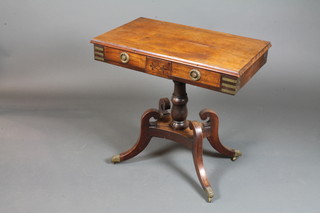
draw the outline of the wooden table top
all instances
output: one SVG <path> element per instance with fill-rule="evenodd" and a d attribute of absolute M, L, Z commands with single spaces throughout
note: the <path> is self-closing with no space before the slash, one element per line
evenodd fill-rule
<path fill-rule="evenodd" d="M 271 46 L 270 42 L 204 29 L 177 24 L 145 18 L 142 17 L 96 37 L 91 40 L 91 42 L 102 47 L 108 47 L 117 49 L 123 51 L 127 51 L 148 57 L 188 66 L 219 74 L 219 78 L 229 76 L 231 80 L 235 80 L 238 87 L 235 92 L 247 82 L 266 61 L 267 54 L 268 50 Z M 186 79 L 188 83 L 216 90 L 221 91 L 222 87 L 220 78 L 219 83 L 209 85 L 206 79 L 203 81 L 193 82 Z M 184 76 L 177 74 L 176 78 L 184 79 Z M 174 79 L 174 77 L 162 76 L 163 77 Z M 179 73 L 183 68 L 177 68 Z M 204 79 L 206 75 L 201 73 Z M 148 74 L 158 75 L 153 73 Z M 242 79 L 242 84 L 239 80 Z"/>

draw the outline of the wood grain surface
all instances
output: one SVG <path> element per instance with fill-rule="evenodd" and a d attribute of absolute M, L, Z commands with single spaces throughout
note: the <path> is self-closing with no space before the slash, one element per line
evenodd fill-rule
<path fill-rule="evenodd" d="M 91 40 L 91 43 L 95 44 L 95 59 L 101 61 L 162 77 L 218 91 L 232 95 L 236 94 L 240 88 L 244 86 L 261 67 L 266 63 L 268 50 L 271 46 L 270 42 L 256 39 L 209 30 L 177 24 L 145 18 L 142 17 L 96 37 Z M 195 68 L 201 75 L 201 79 L 195 80 L 190 77 L 190 71 Z M 119 54 L 124 52 L 130 56 L 130 61 L 127 63 L 121 63 Z"/>

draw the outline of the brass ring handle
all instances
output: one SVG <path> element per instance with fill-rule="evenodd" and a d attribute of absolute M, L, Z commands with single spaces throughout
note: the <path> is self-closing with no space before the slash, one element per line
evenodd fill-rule
<path fill-rule="evenodd" d="M 191 79 L 196 81 L 200 80 L 201 76 L 200 72 L 199 71 L 195 69 L 191 69 L 189 74 Z"/>
<path fill-rule="evenodd" d="M 120 55 L 120 59 L 122 63 L 128 63 L 130 58 L 128 54 L 124 52 L 121 52 Z"/>

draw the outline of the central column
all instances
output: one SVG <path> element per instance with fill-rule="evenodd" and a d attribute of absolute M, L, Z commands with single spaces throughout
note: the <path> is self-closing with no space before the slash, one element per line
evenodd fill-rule
<path fill-rule="evenodd" d="M 182 130 L 186 129 L 189 125 L 187 120 L 186 119 L 188 114 L 187 105 L 188 99 L 186 91 L 186 85 L 187 84 L 176 81 L 172 81 L 174 82 L 174 90 L 171 101 L 172 101 L 173 106 L 172 107 L 171 113 L 172 121 L 170 124 L 171 127 L 176 130 Z"/>

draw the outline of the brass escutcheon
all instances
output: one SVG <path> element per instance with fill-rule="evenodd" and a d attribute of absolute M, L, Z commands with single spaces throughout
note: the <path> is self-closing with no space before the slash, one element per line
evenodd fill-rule
<path fill-rule="evenodd" d="M 197 81 L 201 78 L 201 75 L 199 71 L 195 69 L 191 69 L 189 74 L 191 79 Z"/>
<path fill-rule="evenodd" d="M 120 54 L 120 59 L 122 63 L 128 63 L 129 61 L 129 55 L 127 53 L 123 52 L 121 53 Z"/>

